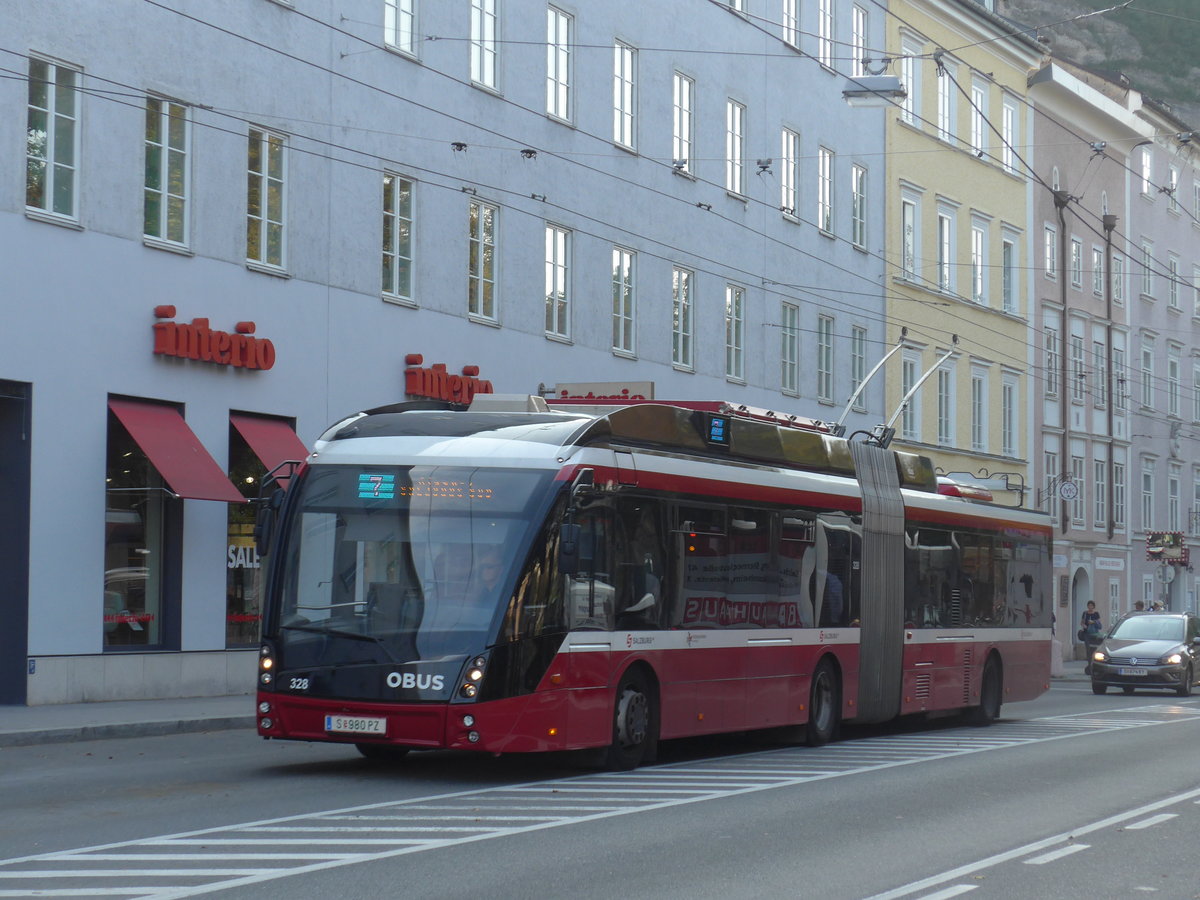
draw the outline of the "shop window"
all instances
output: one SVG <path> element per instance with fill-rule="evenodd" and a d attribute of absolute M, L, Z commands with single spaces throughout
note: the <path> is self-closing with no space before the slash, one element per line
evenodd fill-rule
<path fill-rule="evenodd" d="M 255 504 L 249 503 L 228 503 L 228 531 L 226 565 L 226 647 L 254 646 L 259 640 L 261 622 L 262 570 L 254 539 Z M 229 478 L 247 500 L 254 500 L 258 495 L 260 483 L 267 470 L 238 430 L 231 424 L 229 430 Z"/>
<path fill-rule="evenodd" d="M 129 646 L 163 648 L 170 643 L 170 598 L 178 596 L 178 585 L 171 591 L 173 563 L 178 557 L 182 520 L 182 502 L 168 491 L 161 476 L 115 414 L 108 412 L 107 442 L 103 617 L 104 648 L 109 649 Z"/>

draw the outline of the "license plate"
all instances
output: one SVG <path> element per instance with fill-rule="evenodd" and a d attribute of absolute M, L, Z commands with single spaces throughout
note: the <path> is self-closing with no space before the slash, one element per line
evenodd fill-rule
<path fill-rule="evenodd" d="M 1125 676 L 1146 676 L 1149 671 L 1145 668 L 1139 667 L 1135 668 L 1131 667 L 1122 667 L 1118 669 L 1118 675 Z"/>
<path fill-rule="evenodd" d="M 386 719 L 373 717 L 357 717 L 334 715 L 325 715 L 325 731 L 332 732 L 357 734 L 386 735 Z"/>

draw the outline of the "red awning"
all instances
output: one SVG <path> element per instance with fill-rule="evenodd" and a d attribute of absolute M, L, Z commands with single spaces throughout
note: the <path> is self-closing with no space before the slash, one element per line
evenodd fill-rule
<path fill-rule="evenodd" d="M 244 498 L 207 451 L 176 409 L 166 405 L 133 400 L 109 399 L 109 407 L 125 427 L 173 492 L 181 497 L 229 502 L 246 502 Z"/>
<path fill-rule="evenodd" d="M 230 413 L 231 422 L 269 472 L 281 463 L 289 460 L 304 461 L 308 455 L 308 450 L 287 422 L 277 419 Z M 281 479 L 285 484 L 287 479 Z"/>

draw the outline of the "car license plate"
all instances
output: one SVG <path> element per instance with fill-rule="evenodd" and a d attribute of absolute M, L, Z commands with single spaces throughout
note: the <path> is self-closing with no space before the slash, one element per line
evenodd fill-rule
<path fill-rule="evenodd" d="M 386 735 L 386 719 L 373 717 L 357 717 L 334 715 L 325 715 L 325 731 L 332 732 L 357 734 Z"/>
<path fill-rule="evenodd" d="M 1118 675 L 1123 676 L 1146 676 L 1148 672 L 1147 668 L 1137 667 L 1122 667 L 1118 669 Z"/>

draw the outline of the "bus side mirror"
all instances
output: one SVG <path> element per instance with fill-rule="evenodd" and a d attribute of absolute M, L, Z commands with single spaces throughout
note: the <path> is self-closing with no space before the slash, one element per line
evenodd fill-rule
<path fill-rule="evenodd" d="M 581 526 L 573 523 L 565 523 L 560 526 L 559 536 L 558 565 L 559 573 L 567 575 L 574 575 L 578 573 L 579 567 L 579 542 L 581 530 Z"/>
<path fill-rule="evenodd" d="M 254 530 L 254 537 L 257 551 L 260 556 L 266 556 L 269 552 L 279 510 L 284 498 L 284 491 L 278 488 L 268 496 L 259 500 L 257 506 Z"/>

